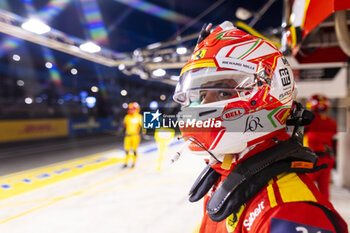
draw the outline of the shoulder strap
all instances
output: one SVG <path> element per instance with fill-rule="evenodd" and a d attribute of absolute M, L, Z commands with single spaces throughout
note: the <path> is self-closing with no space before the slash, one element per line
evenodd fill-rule
<path fill-rule="evenodd" d="M 207 205 L 207 210 L 211 219 L 214 221 L 221 221 L 232 213 L 235 213 L 239 210 L 240 206 L 256 195 L 268 182 L 272 178 L 284 172 L 313 172 L 322 168 L 320 167 L 316 167 L 317 157 L 313 152 L 299 144 L 295 139 L 290 139 L 285 141 L 280 142 L 275 146 L 260 152 L 244 161 L 236 166 L 218 188 L 210 199 Z M 308 167 L 302 166 L 293 166 L 299 161 L 302 165 L 304 161 L 311 166 Z"/>

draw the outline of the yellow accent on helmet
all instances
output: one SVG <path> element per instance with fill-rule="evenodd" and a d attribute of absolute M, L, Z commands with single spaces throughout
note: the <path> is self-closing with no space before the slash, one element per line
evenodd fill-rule
<path fill-rule="evenodd" d="M 181 71 L 180 76 L 187 71 L 198 68 L 211 67 L 217 67 L 213 59 L 201 59 L 203 60 L 194 61 L 189 63 L 185 65 Z"/>

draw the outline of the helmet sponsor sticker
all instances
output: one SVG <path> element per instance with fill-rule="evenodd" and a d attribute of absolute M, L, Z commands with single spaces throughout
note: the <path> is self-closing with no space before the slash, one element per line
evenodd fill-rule
<path fill-rule="evenodd" d="M 226 111 L 221 115 L 221 119 L 228 121 L 230 121 L 238 119 L 244 115 L 246 111 L 245 110 L 244 108 L 232 108 L 234 109 L 230 109 Z"/>
<path fill-rule="evenodd" d="M 200 59 L 204 57 L 207 51 L 207 49 L 202 49 L 196 52 L 196 53 L 192 55 L 191 60 L 195 60 Z"/>
<path fill-rule="evenodd" d="M 289 86 L 291 83 L 291 79 L 287 68 L 281 68 L 283 69 L 279 69 L 279 73 L 281 77 L 282 84 L 285 88 L 285 86 Z"/>
<path fill-rule="evenodd" d="M 234 58 L 226 57 L 216 57 L 217 62 L 220 68 L 224 68 L 233 69 L 248 73 L 252 74 L 256 72 L 257 68 L 257 64 Z"/>
<path fill-rule="evenodd" d="M 246 118 L 245 129 L 243 133 L 250 132 L 248 131 L 252 132 L 255 132 L 256 130 L 264 128 L 259 117 L 251 115 Z"/>
<path fill-rule="evenodd" d="M 281 57 L 281 59 L 284 65 L 288 65 L 289 66 L 288 60 L 284 57 Z"/>
<path fill-rule="evenodd" d="M 325 229 L 315 226 L 308 225 L 296 222 L 286 220 L 277 218 L 272 218 L 271 221 L 270 233 L 281 233 L 279 232 L 288 233 L 334 233 L 334 231 L 329 230 Z"/>
<path fill-rule="evenodd" d="M 283 99 L 292 95 L 292 91 L 290 90 L 287 91 L 279 95 L 279 100 Z"/>

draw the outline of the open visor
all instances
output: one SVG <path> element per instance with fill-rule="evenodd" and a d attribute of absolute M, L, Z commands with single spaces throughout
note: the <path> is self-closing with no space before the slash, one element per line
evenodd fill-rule
<path fill-rule="evenodd" d="M 207 95 L 215 95 L 218 100 L 233 98 L 242 94 L 250 93 L 254 88 L 256 84 L 255 75 L 233 70 L 217 71 L 217 68 L 207 67 L 209 68 L 201 68 L 188 71 L 182 74 L 177 85 L 173 99 L 179 103 L 186 106 L 196 103 L 197 104 L 201 104 L 206 96 Z"/>

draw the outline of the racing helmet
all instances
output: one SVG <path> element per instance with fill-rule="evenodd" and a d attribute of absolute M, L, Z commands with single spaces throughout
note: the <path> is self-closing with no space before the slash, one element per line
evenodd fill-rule
<path fill-rule="evenodd" d="M 307 108 L 312 111 L 325 111 L 329 108 L 330 104 L 330 102 L 328 98 L 324 95 L 320 94 L 315 94 L 310 97 L 309 98 L 306 105 Z"/>
<path fill-rule="evenodd" d="M 130 114 L 139 113 L 140 111 L 140 107 L 138 103 L 136 102 L 131 102 L 133 103 L 129 103 L 128 106 L 128 114 Z"/>
<path fill-rule="evenodd" d="M 286 121 L 290 114 L 295 92 L 295 85 L 292 70 L 288 62 L 280 51 L 268 41 L 251 35 L 234 27 L 231 22 L 225 21 L 206 36 L 196 47 L 189 61 L 182 69 L 173 99 L 182 105 L 181 112 L 177 115 L 185 123 L 181 130 L 183 137 L 191 140 L 187 147 L 194 153 L 215 155 L 221 162 L 225 154 L 239 153 L 250 147 L 285 130 Z"/>

